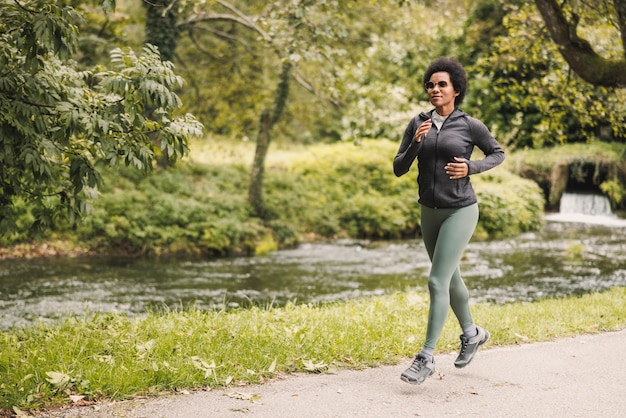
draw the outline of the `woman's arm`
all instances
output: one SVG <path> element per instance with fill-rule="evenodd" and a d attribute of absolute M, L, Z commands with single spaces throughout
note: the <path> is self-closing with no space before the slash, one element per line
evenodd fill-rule
<path fill-rule="evenodd" d="M 497 166 L 503 162 L 505 157 L 504 151 L 485 125 L 477 119 L 469 118 L 470 128 L 473 142 L 486 156 L 481 160 L 475 160 L 467 161 L 468 169 L 468 175 L 480 173 L 488 170 Z"/>
<path fill-rule="evenodd" d="M 424 121 L 418 117 L 414 117 L 409 123 L 406 128 L 399 148 L 393 162 L 394 174 L 399 177 L 407 173 L 415 160 L 419 152 L 421 146 L 421 142 L 415 140 L 415 135 L 418 128 Z"/>

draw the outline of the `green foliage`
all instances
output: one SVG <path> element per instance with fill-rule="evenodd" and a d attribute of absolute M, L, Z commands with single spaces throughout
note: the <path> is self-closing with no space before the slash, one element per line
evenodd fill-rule
<path fill-rule="evenodd" d="M 490 172 L 475 176 L 472 180 L 478 197 L 480 208 L 480 219 L 475 236 L 480 239 L 486 237 L 498 238 L 512 236 L 524 232 L 540 229 L 543 224 L 543 216 L 545 209 L 545 200 L 541 189 L 533 180 L 520 178 L 502 169 L 497 169 Z"/>
<path fill-rule="evenodd" d="M 267 192 L 267 206 L 276 216 L 280 215 L 303 227 L 305 232 L 313 232 L 327 237 L 344 236 L 363 238 L 397 238 L 416 235 L 419 209 L 416 204 L 416 189 L 415 180 L 410 178 L 396 179 L 390 167 L 397 144 L 386 141 L 365 141 L 358 145 L 346 143 L 329 146 L 314 146 L 309 148 L 309 154 L 289 161 L 287 175 L 299 179 L 292 186 L 295 193 L 288 195 L 277 195 L 274 187 L 268 177 Z"/>
<path fill-rule="evenodd" d="M 491 0 L 464 2 L 445 0 L 436 2 L 412 1 L 393 2 L 375 1 L 356 2 L 352 0 L 325 2 L 279 0 L 273 1 L 239 1 L 225 2 L 188 0 L 171 3 L 169 11 L 178 13 L 178 43 L 176 49 L 179 70 L 190 83 L 179 91 L 186 111 L 194 113 L 212 133 L 234 139 L 255 137 L 261 111 L 271 103 L 283 59 L 291 61 L 296 68 L 284 117 L 275 130 L 275 140 L 304 143 L 345 139 L 359 141 L 362 137 L 391 138 L 399 136 L 409 117 L 430 106 L 421 86 L 420 78 L 428 62 L 439 55 L 456 55 L 465 64 L 470 76 L 470 87 L 463 110 L 484 120 L 502 142 L 518 148 L 599 138 L 603 140 L 624 141 L 624 89 L 595 88 L 572 74 L 545 30 L 545 26 L 532 2 Z M 140 2 L 119 1 L 115 15 L 109 18 L 85 2 L 72 1 L 87 16 L 80 29 L 88 35 L 80 37 L 80 62 L 103 62 L 103 48 L 111 43 L 136 46 L 143 42 L 143 30 L 146 26 L 145 9 Z M 623 55 L 619 34 L 612 25 L 611 14 L 605 8 L 578 1 L 580 9 L 579 32 L 604 56 L 611 59 Z M 416 24 L 427 20 L 428 25 Z"/>
<path fill-rule="evenodd" d="M 85 219 L 78 231 L 80 239 L 103 251 L 130 254 L 203 254 L 207 255 L 254 254 L 256 243 L 262 241 L 268 232 L 250 215 L 244 192 L 247 178 L 239 167 L 221 169 L 183 164 L 179 167 L 159 171 L 153 176 L 137 176 L 137 172 L 130 169 L 109 173 L 110 184 L 103 190 L 102 195 L 94 205 L 94 212 Z"/>
<path fill-rule="evenodd" d="M 615 205 L 621 208 L 626 206 L 623 202 L 626 202 L 626 185 L 619 182 L 615 179 L 611 179 L 604 182 L 600 184 L 600 188 L 609 198 L 611 202 L 619 202 Z"/>
<path fill-rule="evenodd" d="M 263 110 L 270 107 L 283 64 L 287 63 L 295 68 L 295 76 L 287 79 L 290 84 L 295 80 L 305 87 L 299 94 L 308 95 L 317 90 L 323 95 L 324 74 L 336 64 L 334 58 L 345 52 L 337 44 L 338 40 L 346 36 L 343 23 L 335 18 L 344 1 L 321 2 L 309 1 L 281 1 L 257 1 L 226 3 L 220 2 L 181 2 L 179 11 L 181 23 L 178 28 L 181 32 L 177 54 L 182 62 L 189 63 L 187 77 L 193 84 L 194 88 L 181 93 L 188 106 L 194 106 L 194 114 L 206 121 L 212 132 L 222 135 L 253 137 L 258 130 L 259 116 Z M 295 118 L 301 123 L 311 116 L 291 112 L 285 125 Z M 311 68 L 314 72 L 313 77 L 304 76 Z"/>
<path fill-rule="evenodd" d="M 476 115 L 487 121 L 505 144 L 518 149 L 525 147 L 539 148 L 558 144 L 589 141 L 597 138 L 622 142 L 626 141 L 626 122 L 622 115 L 626 113 L 626 89 L 598 87 L 585 82 L 573 73 L 544 29 L 544 23 L 534 5 L 528 3 L 518 6 L 508 5 L 506 15 L 503 19 L 504 34 L 490 41 L 490 54 L 481 57 L 472 71 L 480 75 L 477 79 L 478 83 L 468 101 L 470 105 L 476 107 Z M 594 8 L 583 8 L 581 12 L 581 28 L 594 43 L 594 48 L 603 51 L 604 56 L 610 57 L 621 54 L 620 37 L 607 15 L 601 15 Z"/>
<path fill-rule="evenodd" d="M 455 55 L 464 49 L 457 49 L 452 41 L 461 35 L 462 28 L 458 23 L 465 18 L 466 8 L 463 2 L 441 1 L 437 3 L 437 11 L 418 2 L 407 2 L 400 8 L 388 2 L 370 2 L 361 4 L 353 10 L 344 10 L 345 18 L 350 20 L 348 27 L 351 35 L 345 45 L 346 57 L 339 61 L 332 73 L 334 78 L 331 91 L 341 104 L 338 118 L 325 133 L 337 138 L 359 142 L 362 138 L 392 138 L 400 136 L 411 117 L 422 111 L 432 108 L 422 87 L 422 76 L 430 60 L 442 55 Z M 427 20 L 429 25 L 418 24 Z M 355 44 L 354 39 L 362 41 Z"/>
<path fill-rule="evenodd" d="M 461 51 L 459 58 L 462 62 L 473 65 L 478 59 L 491 52 L 492 45 L 491 44 L 493 40 L 501 36 L 506 36 L 506 30 L 502 23 L 503 19 L 507 14 L 508 8 L 512 3 L 516 4 L 520 4 L 522 0 L 510 0 L 505 3 L 499 0 L 474 0 L 468 14 L 467 20 L 463 24 L 464 28 L 462 38 L 456 40 L 459 43 Z"/>
<path fill-rule="evenodd" d="M 419 207 L 417 203 L 417 188 L 414 175 L 409 174 L 397 179 L 389 168 L 397 147 L 396 143 L 380 140 L 376 141 L 365 141 L 359 145 L 347 144 L 338 144 L 331 147 L 311 147 L 312 157 L 292 160 L 290 172 L 294 172 L 299 180 L 294 187 L 297 191 L 295 199 L 290 193 L 288 206 L 285 202 L 276 203 L 269 197 L 272 189 L 268 183 L 268 206 L 275 205 L 280 208 L 282 214 L 296 218 L 311 231 L 327 236 L 346 234 L 351 237 L 370 238 L 399 238 L 413 236 L 419 233 Z M 510 236 L 539 228 L 542 221 L 544 202 L 540 189 L 531 181 L 521 179 L 503 170 L 473 176 L 481 207 L 481 216 L 476 238 Z M 523 189 L 524 195 L 515 192 Z M 329 214 L 336 214 L 330 219 Z"/>
<path fill-rule="evenodd" d="M 30 203 L 34 217 L 32 228 L 35 232 L 50 228 L 67 218 L 72 224 L 86 211 L 88 197 L 102 184 L 98 164 L 111 165 L 122 163 L 150 171 L 155 153 L 165 152 L 176 160 L 186 153 L 188 137 L 201 133 L 202 126 L 190 115 L 175 117 L 174 112 L 182 106 L 174 90 L 182 87 L 182 78 L 174 74 L 172 63 L 161 61 L 155 49 L 145 48 L 140 57 L 130 50 L 115 49 L 111 54 L 112 69 L 97 68 L 80 72 L 75 62 L 70 59 L 77 49 L 79 15 L 70 7 L 34 0 L 23 3 L 4 1 L 0 13 L 0 118 L 0 134 L 2 151 L 0 155 L 0 232 L 5 233 L 17 232 L 17 225 L 13 205 L 19 198 Z"/>
<path fill-rule="evenodd" d="M 201 312 L 196 310 L 177 312 L 152 312 L 141 318 L 132 319 L 112 314 L 68 318 L 60 323 L 0 332 L 0 413 L 15 408 L 34 412 L 55 404 L 70 404 L 70 396 L 83 396 L 86 400 L 123 399 L 183 389 L 220 388 L 258 382 L 284 373 L 333 371 L 339 368 L 357 369 L 395 363 L 411 355 L 423 340 L 428 307 L 427 294 L 407 292 L 380 297 L 323 305 L 289 305 L 283 308 L 254 308 L 246 310 Z M 543 300 L 531 303 L 483 304 L 474 307 L 474 316 L 491 331 L 490 344 L 507 345 L 552 340 L 558 337 L 623 329 L 626 324 L 623 307 L 626 300 L 626 288 L 615 288 L 605 292 L 565 298 Z M 448 320 L 439 343 L 442 352 L 453 352 L 458 346 L 457 324 Z"/>
<path fill-rule="evenodd" d="M 273 2 L 262 1 L 230 2 L 231 8 L 226 8 L 222 2 L 177 2 L 188 5 L 180 9 L 180 36 L 176 55 L 185 66 L 182 70 L 193 87 L 180 93 L 189 109 L 203 121 L 213 133 L 234 138 L 255 136 L 260 112 L 270 104 L 283 60 L 289 60 L 294 66 L 291 91 L 284 118 L 276 128 L 276 139 L 308 143 L 327 140 L 393 137 L 414 113 L 430 106 L 419 79 L 428 62 L 423 58 L 463 51 L 462 47 L 451 47 L 448 41 L 461 35 L 461 27 L 456 24 L 463 20 L 466 10 L 464 3 L 448 0 L 437 3 L 446 13 L 435 12 L 421 2 L 405 2 L 404 8 L 387 1 L 356 2 L 348 0 L 322 2 L 278 0 Z M 415 25 L 415 21 L 428 21 L 429 25 Z"/>
<path fill-rule="evenodd" d="M 80 13 L 83 18 L 78 26 L 79 32 L 79 50 L 73 58 L 77 61 L 79 67 L 88 69 L 98 65 L 108 65 L 110 51 L 116 48 L 129 48 L 139 51 L 144 44 L 144 9 L 141 2 L 136 2 L 132 0 L 123 0 L 118 2 L 110 0 L 62 0 L 64 4 L 71 6 Z"/>
<path fill-rule="evenodd" d="M 160 169 L 149 175 L 133 168 L 103 170 L 104 184 L 90 214 L 74 230 L 62 225 L 52 230 L 55 234 L 79 241 L 85 248 L 102 253 L 159 255 L 163 254 L 202 255 L 216 256 L 260 253 L 279 247 L 287 247 L 308 239 L 345 237 L 371 239 L 390 239 L 414 237 L 420 234 L 418 195 L 414 172 L 397 179 L 394 175 L 391 163 L 397 149 L 397 142 L 368 140 L 358 144 L 346 143 L 313 146 L 287 151 L 277 150 L 268 165 L 265 195 L 267 219 L 263 221 L 253 216 L 247 200 L 247 187 L 251 169 L 241 163 L 250 158 L 242 156 L 237 146 L 217 143 L 205 148 L 213 155 L 205 162 L 184 161 L 175 167 Z M 475 238 L 510 236 L 540 227 L 543 214 L 543 199 L 536 185 L 498 168 L 496 171 L 474 176 L 473 181 L 480 199 L 481 217 Z M 200 150 L 191 156 L 203 161 Z"/>

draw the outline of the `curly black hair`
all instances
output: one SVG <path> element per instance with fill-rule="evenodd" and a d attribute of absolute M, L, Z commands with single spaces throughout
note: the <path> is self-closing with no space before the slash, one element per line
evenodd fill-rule
<path fill-rule="evenodd" d="M 429 81 L 432 75 L 437 72 L 447 72 L 450 76 L 451 81 L 453 85 L 454 91 L 460 93 L 455 98 L 455 106 L 460 105 L 464 99 L 468 83 L 467 74 L 460 62 L 454 58 L 440 57 L 433 61 L 428 67 L 424 75 L 423 82 L 424 84 Z"/>

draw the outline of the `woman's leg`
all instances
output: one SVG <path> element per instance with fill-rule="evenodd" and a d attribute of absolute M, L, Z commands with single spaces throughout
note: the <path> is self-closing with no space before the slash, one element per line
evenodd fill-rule
<path fill-rule="evenodd" d="M 464 249 L 474 232 L 478 219 L 478 206 L 475 204 L 464 208 L 456 209 L 434 209 L 422 207 L 422 232 L 427 250 L 432 262 L 429 279 L 430 304 L 425 347 L 434 350 L 448 314 L 448 308 L 451 304 L 462 326 L 472 325 L 472 320 L 469 311 L 467 290 L 460 275 L 458 268 Z"/>
<path fill-rule="evenodd" d="M 464 332 L 470 327 L 473 327 L 474 322 L 469 309 L 469 293 L 460 273 L 459 268 L 457 268 L 453 274 L 450 286 L 450 305 L 460 325 Z"/>

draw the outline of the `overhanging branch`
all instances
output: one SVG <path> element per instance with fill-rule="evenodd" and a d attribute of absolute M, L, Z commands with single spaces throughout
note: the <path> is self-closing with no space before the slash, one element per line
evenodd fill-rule
<path fill-rule="evenodd" d="M 562 55 L 574 72 L 584 80 L 594 85 L 612 87 L 621 87 L 626 86 L 626 58 L 621 60 L 610 60 L 602 57 L 595 52 L 591 45 L 586 39 L 579 37 L 576 31 L 577 21 L 568 21 L 561 7 L 556 0 L 535 0 L 535 4 L 540 12 L 553 41 L 557 44 Z M 620 18 L 620 26 L 626 17 L 626 0 L 615 0 L 616 9 L 621 6 L 623 14 Z M 622 41 L 626 35 L 622 28 Z"/>
<path fill-rule="evenodd" d="M 191 26 L 204 22 L 217 21 L 228 21 L 236 23 L 256 32 L 262 36 L 265 41 L 271 41 L 271 36 L 249 18 L 230 14 L 208 12 L 202 12 L 191 16 L 184 21 L 178 24 L 178 28 L 182 30 L 186 29 Z"/>

